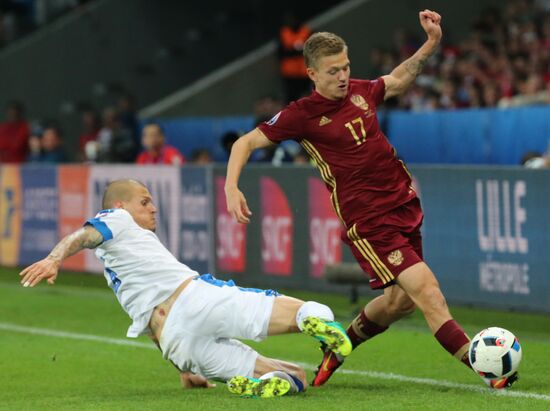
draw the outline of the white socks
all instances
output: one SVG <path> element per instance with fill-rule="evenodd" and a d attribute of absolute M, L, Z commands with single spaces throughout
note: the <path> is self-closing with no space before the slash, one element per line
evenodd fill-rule
<path fill-rule="evenodd" d="M 303 304 L 299 309 L 296 315 L 296 322 L 301 331 L 302 329 L 302 323 L 305 318 L 310 317 L 316 317 L 326 321 L 334 321 L 334 314 L 328 306 L 312 301 L 308 301 Z"/>
<path fill-rule="evenodd" d="M 304 391 L 303 383 L 297 378 L 285 372 L 281 371 L 273 371 L 267 373 L 263 375 L 259 378 L 260 380 L 267 379 L 274 377 L 277 377 L 285 380 L 290 383 L 290 389 L 287 394 L 292 394 Z"/>

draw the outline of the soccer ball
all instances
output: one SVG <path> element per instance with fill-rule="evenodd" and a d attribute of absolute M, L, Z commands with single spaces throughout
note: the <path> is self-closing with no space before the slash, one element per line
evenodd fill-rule
<path fill-rule="evenodd" d="M 522 350 L 518 340 L 511 332 L 505 329 L 497 327 L 490 327 L 478 333 L 471 341 L 469 351 L 469 358 L 472 368 L 482 377 L 488 379 L 496 379 L 510 376 L 517 370 L 522 358 Z"/>

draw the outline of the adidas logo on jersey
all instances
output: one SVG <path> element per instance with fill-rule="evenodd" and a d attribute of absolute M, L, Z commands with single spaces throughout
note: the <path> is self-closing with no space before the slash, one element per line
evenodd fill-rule
<path fill-rule="evenodd" d="M 332 120 L 325 116 L 322 116 L 321 120 L 320 118 L 319 126 L 323 126 L 327 124 L 331 123 Z"/>

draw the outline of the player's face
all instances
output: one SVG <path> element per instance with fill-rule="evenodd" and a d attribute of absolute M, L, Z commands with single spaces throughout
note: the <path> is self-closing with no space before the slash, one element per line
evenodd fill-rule
<path fill-rule="evenodd" d="M 335 55 L 320 57 L 317 61 L 314 67 L 308 69 L 309 76 L 314 83 L 316 91 L 324 97 L 331 100 L 338 100 L 344 98 L 347 94 L 349 85 L 350 71 L 350 62 L 348 58 L 347 50 Z"/>
<path fill-rule="evenodd" d="M 152 197 L 147 188 L 136 185 L 133 196 L 130 201 L 124 203 L 122 207 L 131 214 L 135 222 L 141 227 L 148 230 L 155 231 L 156 227 L 156 214 L 157 210 L 153 202 Z"/>
<path fill-rule="evenodd" d="M 164 143 L 164 137 L 160 129 L 157 125 L 153 124 L 152 125 L 148 125 L 143 128 L 142 137 L 142 142 L 144 147 L 148 150 L 155 151 L 160 150 Z"/>

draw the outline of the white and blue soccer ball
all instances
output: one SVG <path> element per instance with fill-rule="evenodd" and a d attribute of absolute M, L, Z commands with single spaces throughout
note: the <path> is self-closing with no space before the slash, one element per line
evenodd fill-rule
<path fill-rule="evenodd" d="M 522 358 L 522 350 L 519 342 L 513 333 L 505 329 L 497 327 L 490 327 L 479 332 L 471 341 L 469 351 L 469 358 L 472 368 L 481 376 L 487 379 L 496 379 L 510 376 L 517 371 Z"/>

